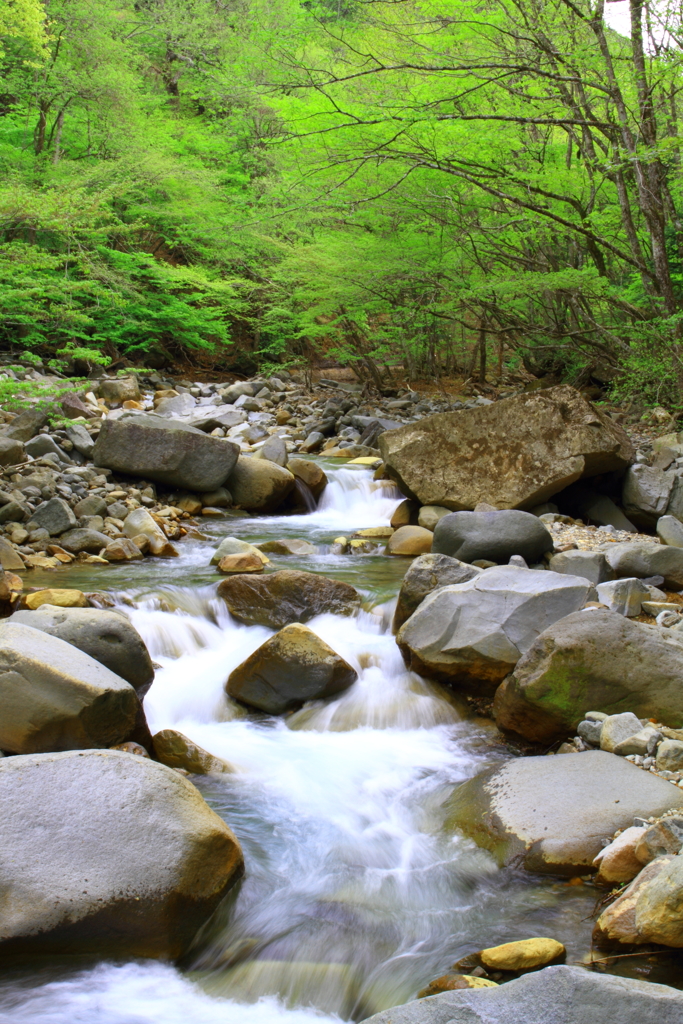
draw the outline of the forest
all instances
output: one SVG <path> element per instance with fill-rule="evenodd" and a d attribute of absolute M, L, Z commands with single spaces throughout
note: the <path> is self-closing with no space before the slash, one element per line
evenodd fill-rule
<path fill-rule="evenodd" d="M 121 357 L 150 368 L 176 361 L 245 373 L 325 360 L 348 366 L 381 392 L 395 381 L 458 375 L 493 384 L 516 367 L 581 385 L 595 380 L 618 400 L 632 397 L 683 409 L 683 197 L 681 187 L 681 16 L 671 1 L 627 0 L 627 34 L 611 29 L 601 0 L 11 0 L 0 11 L 0 350 L 33 353 L 60 366 L 108 365 Z"/>

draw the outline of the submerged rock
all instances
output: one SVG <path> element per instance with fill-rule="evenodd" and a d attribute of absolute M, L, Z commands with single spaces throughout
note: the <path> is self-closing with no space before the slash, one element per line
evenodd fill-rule
<path fill-rule="evenodd" d="M 398 632 L 397 641 L 407 665 L 414 671 L 467 689 L 479 694 L 493 694 L 496 688 L 547 625 L 584 605 L 590 585 L 584 578 L 507 566 L 488 570 L 461 584 L 445 586 L 427 596 Z"/>
<path fill-rule="evenodd" d="M 500 864 L 521 863 L 527 870 L 560 875 L 584 874 L 594 870 L 593 862 L 604 844 L 617 830 L 630 826 L 635 816 L 658 816 L 671 807 L 683 807 L 683 793 L 663 779 L 643 771 L 618 756 L 601 751 L 588 751 L 578 754 L 518 758 L 483 773 L 456 788 L 448 802 L 448 829 L 459 829 L 490 851 Z"/>
<path fill-rule="evenodd" d="M 479 502 L 486 502 L 498 508 L 533 508 L 579 479 L 625 469 L 634 458 L 633 448 L 623 429 L 568 385 L 514 397 L 475 409 L 441 413 L 380 434 L 379 445 L 388 473 L 396 480 L 405 494 L 425 505 L 440 505 L 455 511 L 474 509 Z"/>
<path fill-rule="evenodd" d="M 275 630 L 294 622 L 306 622 L 318 614 L 328 613 L 344 615 L 354 615 L 360 607 L 360 597 L 354 588 L 345 583 L 312 573 L 289 570 L 283 570 L 264 576 L 234 576 L 221 582 L 216 593 L 223 599 L 234 618 L 248 625 L 261 625 Z"/>
<path fill-rule="evenodd" d="M 226 688 L 229 696 L 271 714 L 279 714 L 309 700 L 323 699 L 336 695 L 351 686 L 357 677 L 356 671 L 338 654 L 306 626 L 297 623 L 286 626 L 263 644 L 230 674 Z"/>
<path fill-rule="evenodd" d="M 170 768 L 122 751 L 88 751 L 13 757 L 0 760 L 0 816 L 3 822 L 3 841 L 0 847 L 0 869 L 7 908 L 0 922 L 0 951 L 3 955 L 50 953 L 106 956 L 176 958 L 187 949 L 195 934 L 242 872 L 243 864 L 240 846 L 227 825 L 210 809 L 194 786 Z"/>

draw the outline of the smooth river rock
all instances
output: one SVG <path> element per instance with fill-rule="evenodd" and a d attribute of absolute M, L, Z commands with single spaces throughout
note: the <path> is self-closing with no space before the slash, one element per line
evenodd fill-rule
<path fill-rule="evenodd" d="M 275 636 L 271 637 L 230 674 L 226 688 L 229 696 L 270 714 L 280 714 L 306 701 L 328 698 L 342 692 L 355 682 L 358 674 L 342 657 L 305 625 L 295 623 L 284 627 Z"/>
<path fill-rule="evenodd" d="M 0 626 L 0 749 L 19 754 L 112 746 L 127 739 L 135 728 L 140 708 L 138 696 L 131 685 L 94 659 L 63 640 L 27 625 L 9 623 Z"/>
<path fill-rule="evenodd" d="M 388 473 L 407 495 L 425 505 L 440 505 L 455 511 L 474 509 L 479 502 L 486 502 L 497 508 L 532 508 L 581 478 L 625 469 L 633 461 L 634 451 L 624 430 L 568 385 L 501 400 L 484 407 L 438 414 L 381 434 L 378 444 Z"/>
<path fill-rule="evenodd" d="M 527 512 L 515 510 L 493 510 L 495 511 L 455 512 L 442 517 L 435 525 L 432 551 L 451 556 L 468 563 L 482 559 L 489 560 L 501 564 L 507 564 L 511 556 L 520 554 L 529 564 L 539 562 L 545 553 L 553 549 L 553 538 L 542 521 L 537 517 Z"/>
<path fill-rule="evenodd" d="M 273 512 L 282 504 L 294 487 L 295 477 L 289 470 L 267 460 L 240 456 L 227 483 L 236 506 L 247 511 L 264 513 Z"/>
<path fill-rule="evenodd" d="M 236 575 L 220 582 L 216 594 L 223 599 L 234 618 L 248 625 L 261 625 L 275 630 L 294 622 L 306 622 L 318 614 L 329 613 L 343 615 L 354 615 L 360 607 L 360 597 L 355 589 L 348 584 L 313 573 L 290 570 L 283 570 L 263 576 Z"/>
<path fill-rule="evenodd" d="M 573 734 L 587 711 L 595 709 L 610 715 L 632 712 L 639 718 L 653 718 L 675 728 L 683 727 L 683 690 L 679 681 L 683 676 L 683 637 L 665 628 L 633 621 L 615 612 L 601 609 L 593 609 L 574 613 L 552 624 L 540 634 L 495 694 L 494 715 L 499 728 L 519 734 L 532 741 L 547 744 Z"/>
<path fill-rule="evenodd" d="M 683 992 L 668 986 L 592 972 L 582 967 L 561 965 L 549 967 L 497 987 L 446 992 L 387 1010 L 366 1019 L 365 1024 L 683 1024 Z"/>
<path fill-rule="evenodd" d="M 469 690 L 480 695 L 491 695 L 544 628 L 585 604 L 590 587 L 587 580 L 562 574 L 507 566 L 490 569 L 461 584 L 445 586 L 427 596 L 398 632 L 397 641 L 406 663 L 413 671 Z"/>
<path fill-rule="evenodd" d="M 643 771 L 621 757 L 601 751 L 589 751 L 577 754 L 517 758 L 482 773 L 455 789 L 448 802 L 447 828 L 460 830 L 491 852 L 500 864 L 520 863 L 528 870 L 547 874 L 568 875 L 585 874 L 595 870 L 593 862 L 607 840 L 618 830 L 632 825 L 634 816 L 658 816 L 668 809 L 683 807 L 683 792 L 664 779 Z"/>
<path fill-rule="evenodd" d="M 154 677 L 154 669 L 146 646 L 142 638 L 126 617 L 120 613 L 104 609 L 82 608 L 57 608 L 45 603 L 37 611 L 19 611 L 13 616 L 12 623 L 30 626 L 67 642 L 97 661 L 129 683 L 138 691 L 146 692 Z"/>
<path fill-rule="evenodd" d="M 243 862 L 239 844 L 226 824 L 208 806 L 195 787 L 177 772 L 151 760 L 118 751 L 87 751 L 0 758 L 0 815 L 3 838 L 0 847 L 0 871 L 3 881 L 3 912 L 0 922 L 0 953 L 9 956 L 17 954 L 82 954 L 110 957 L 145 957 L 176 958 L 186 950 L 195 934 L 242 872 Z"/>
<path fill-rule="evenodd" d="M 212 491 L 223 485 L 236 464 L 239 451 L 237 444 L 221 438 L 208 436 L 200 430 L 176 420 L 165 419 L 154 414 L 125 414 L 118 420 L 105 419 L 93 451 L 93 460 L 96 466 L 104 466 L 118 472 L 201 493 Z"/>

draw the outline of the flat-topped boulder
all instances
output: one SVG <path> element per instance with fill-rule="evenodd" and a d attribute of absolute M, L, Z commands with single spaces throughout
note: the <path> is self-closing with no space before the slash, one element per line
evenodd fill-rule
<path fill-rule="evenodd" d="M 0 924 L 0 955 L 83 954 L 105 957 L 178 957 L 188 948 L 195 934 L 242 872 L 243 862 L 239 843 L 225 822 L 210 809 L 194 785 L 172 769 L 148 759 L 113 750 L 90 750 L 0 758 L 0 815 L 3 832 L 0 855 L 4 910 Z"/>
<path fill-rule="evenodd" d="M 239 451 L 238 445 L 222 438 L 213 437 L 181 421 L 168 419 L 154 414 L 136 414 L 123 414 L 118 420 L 105 419 L 93 451 L 93 460 L 96 466 L 104 466 L 118 472 L 201 493 L 212 491 L 223 485 L 235 466 Z"/>
<path fill-rule="evenodd" d="M 683 792 L 669 782 L 642 770 L 617 755 L 595 750 L 581 753 L 517 758 L 484 772 L 456 788 L 448 801 L 447 829 L 459 829 L 492 854 L 500 864 L 520 863 L 529 871 L 561 875 L 585 874 L 595 870 L 593 860 L 616 831 L 632 825 L 634 816 L 658 816 L 671 808 L 683 807 Z"/>
<path fill-rule="evenodd" d="M 283 570 L 262 576 L 235 575 L 218 584 L 217 595 L 223 599 L 234 618 L 248 625 L 259 625 L 274 629 L 279 629 L 291 623 L 300 622 L 305 623 L 317 615 L 327 613 L 345 615 L 354 615 L 360 607 L 360 598 L 356 590 L 348 584 L 316 574 L 292 570 Z"/>
<path fill-rule="evenodd" d="M 404 493 L 424 505 L 439 505 L 454 511 L 472 510 L 482 501 L 500 509 L 530 509 L 582 478 L 626 469 L 635 455 L 625 431 L 568 385 L 501 400 L 488 406 L 437 414 L 381 434 L 378 443 L 388 474 L 398 483 Z"/>
<path fill-rule="evenodd" d="M 479 695 L 493 695 L 497 687 L 531 645 L 542 630 L 552 623 L 582 607 L 590 590 L 590 584 L 586 579 L 545 571 L 536 571 L 514 566 L 505 566 L 489 569 L 462 583 L 440 587 L 426 597 L 398 632 L 397 643 L 409 668 L 421 674 L 459 687 Z"/>

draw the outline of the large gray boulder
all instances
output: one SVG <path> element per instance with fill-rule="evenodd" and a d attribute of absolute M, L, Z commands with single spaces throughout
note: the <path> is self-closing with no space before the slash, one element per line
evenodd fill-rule
<path fill-rule="evenodd" d="M 397 641 L 407 665 L 416 672 L 469 690 L 479 695 L 492 693 L 545 628 L 584 605 L 590 589 L 588 581 L 582 578 L 509 566 L 487 570 L 466 582 L 441 588 L 425 598 L 399 631 Z"/>
<path fill-rule="evenodd" d="M 139 716 L 140 702 L 132 686 L 98 662 L 67 642 L 24 624 L 10 623 L 0 625 L 0 749 L 20 754 L 110 746 L 125 741 L 134 730 Z"/>
<path fill-rule="evenodd" d="M 345 690 L 355 682 L 358 674 L 343 658 L 306 626 L 298 623 L 286 626 L 266 641 L 229 675 L 226 690 L 231 697 L 270 714 L 280 714 L 307 701 L 331 697 Z"/>
<path fill-rule="evenodd" d="M 360 596 L 354 588 L 346 583 L 316 574 L 291 570 L 282 570 L 264 576 L 236 575 L 222 581 L 217 587 L 217 595 L 224 600 L 231 614 L 239 621 L 248 625 L 259 625 L 276 630 L 295 622 L 305 623 L 317 615 L 327 613 L 343 615 L 353 615 L 360 609 Z"/>
<path fill-rule="evenodd" d="M 212 491 L 223 485 L 236 463 L 239 450 L 237 445 L 222 438 L 208 436 L 198 429 L 176 420 L 171 420 L 152 414 L 123 415 L 117 420 L 105 419 L 93 451 L 93 460 L 96 466 L 105 466 L 115 471 L 198 492 Z"/>
<path fill-rule="evenodd" d="M 37 611 L 18 611 L 12 618 L 12 623 L 29 626 L 56 637 L 74 646 L 132 685 L 139 694 L 146 692 L 154 678 L 154 670 L 146 645 L 137 631 L 123 614 L 105 609 L 81 608 L 59 608 L 52 605 L 42 605 Z"/>
<path fill-rule="evenodd" d="M 553 623 L 540 634 L 495 694 L 494 713 L 499 728 L 519 734 L 532 741 L 547 744 L 573 733 L 587 711 L 598 710 L 609 715 L 632 711 L 640 718 L 652 718 L 677 728 L 683 726 L 683 644 L 670 629 L 633 621 L 615 612 L 601 609 L 593 609 L 574 613 Z"/>
<path fill-rule="evenodd" d="M 498 508 L 533 508 L 579 479 L 625 469 L 633 459 L 633 448 L 623 429 L 568 385 L 513 397 L 484 407 L 438 414 L 381 434 L 378 444 L 389 475 L 396 480 L 404 493 L 425 505 L 440 505 L 455 511 L 474 509 L 479 502 L 486 502 Z"/>
<path fill-rule="evenodd" d="M 659 575 L 664 577 L 666 587 L 677 590 L 683 589 L 683 549 L 656 543 L 626 541 L 610 545 L 606 552 L 607 560 L 617 577 L 627 578 L 634 577 L 644 579 Z"/>
<path fill-rule="evenodd" d="M 592 972 L 582 967 L 560 965 L 529 974 L 497 987 L 451 991 L 408 1003 L 379 1013 L 367 1019 L 363 1024 L 618 1024 L 683 1024 L 683 993 L 668 986 Z"/>
<path fill-rule="evenodd" d="M 3 834 L 0 862 L 5 910 L 0 921 L 0 953 L 9 956 L 20 954 L 84 954 L 102 956 L 176 958 L 187 949 L 196 932 L 243 870 L 240 846 L 227 825 L 210 809 L 194 786 L 171 768 L 128 753 L 90 750 L 78 752 L 12 757 L 0 760 L 0 816 Z"/>
<path fill-rule="evenodd" d="M 395 633 L 413 613 L 428 594 L 440 587 L 463 583 L 480 574 L 481 570 L 446 555 L 430 553 L 422 555 L 413 560 L 404 577 L 398 598 L 393 620 L 393 629 Z"/>
<path fill-rule="evenodd" d="M 655 526 L 658 518 L 666 512 L 676 477 L 673 472 L 642 464 L 635 464 L 629 468 L 624 477 L 622 495 L 624 510 L 629 519 L 640 526 L 649 527 Z"/>
<path fill-rule="evenodd" d="M 617 755 L 597 750 L 574 754 L 517 758 L 477 776 L 456 788 L 448 801 L 447 829 L 459 829 L 490 852 L 500 864 L 520 863 L 529 871 L 562 875 L 584 874 L 594 870 L 593 860 L 617 830 L 632 825 L 634 816 L 657 817 L 670 808 L 683 807 L 683 793 L 669 782 L 642 770 Z"/>
<path fill-rule="evenodd" d="M 281 466 L 267 460 L 240 456 L 227 484 L 233 497 L 235 505 L 245 510 L 265 513 L 274 511 L 282 504 L 294 487 L 295 481 L 294 475 Z"/>
<path fill-rule="evenodd" d="M 512 555 L 520 555 L 529 563 L 538 563 L 545 553 L 553 549 L 553 538 L 539 518 L 529 513 L 516 510 L 495 510 L 497 511 L 457 512 L 451 513 L 439 519 L 434 528 L 432 550 L 470 563 L 476 560 L 483 559 L 506 564 Z"/>

